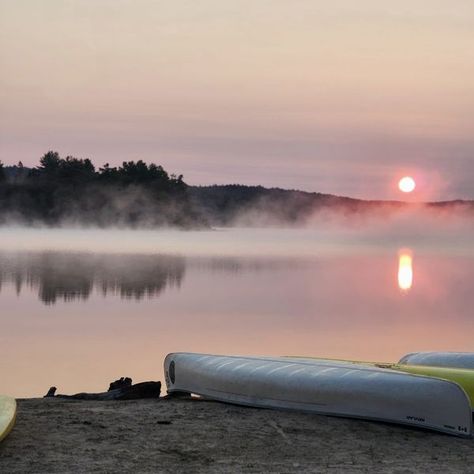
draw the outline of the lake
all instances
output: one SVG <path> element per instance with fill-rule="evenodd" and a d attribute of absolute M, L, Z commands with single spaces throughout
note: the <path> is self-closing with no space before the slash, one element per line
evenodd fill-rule
<path fill-rule="evenodd" d="M 306 355 L 395 362 L 406 352 L 428 350 L 474 351 L 474 257 L 471 225 L 413 222 L 407 227 L 391 224 L 302 229 L 215 229 L 210 231 L 55 229 L 25 229 L 12 227 L 1 229 L 0 258 L 0 320 L 1 368 L 0 391 L 19 397 L 41 396 L 54 384 L 60 393 L 106 390 L 109 382 L 121 376 L 131 376 L 134 381 L 163 380 L 162 363 L 167 352 L 184 351 L 250 355 Z"/>

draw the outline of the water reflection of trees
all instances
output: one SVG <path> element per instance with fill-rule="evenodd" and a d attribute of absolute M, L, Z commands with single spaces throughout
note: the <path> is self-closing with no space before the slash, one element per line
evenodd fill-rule
<path fill-rule="evenodd" d="M 139 299 L 159 296 L 167 287 L 179 287 L 185 274 L 185 261 L 184 257 L 165 255 L 104 255 L 81 253 L 65 253 L 48 252 L 35 254 L 0 254 L 0 285 L 4 282 L 10 282 L 15 285 L 17 293 L 20 294 L 24 286 L 38 290 L 38 296 L 45 304 L 53 304 L 59 301 L 87 300 L 95 290 L 103 295 L 118 295 L 123 298 L 132 299 Z"/>

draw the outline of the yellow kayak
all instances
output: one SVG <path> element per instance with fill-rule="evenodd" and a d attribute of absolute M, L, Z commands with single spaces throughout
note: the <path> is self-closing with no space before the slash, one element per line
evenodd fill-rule
<path fill-rule="evenodd" d="M 15 399 L 11 397 L 0 395 L 0 442 L 4 439 L 12 429 L 15 422 L 17 406 Z"/>
<path fill-rule="evenodd" d="M 314 360 L 320 362 L 329 361 L 327 362 L 335 361 L 350 364 L 363 364 L 412 374 L 432 377 L 442 379 L 456 383 L 461 386 L 469 398 L 472 410 L 474 411 L 474 370 L 470 369 L 443 367 L 421 366 L 390 363 L 384 363 L 360 361 L 354 361 L 334 359 L 330 359 L 311 357 L 297 356 L 288 358 Z"/>

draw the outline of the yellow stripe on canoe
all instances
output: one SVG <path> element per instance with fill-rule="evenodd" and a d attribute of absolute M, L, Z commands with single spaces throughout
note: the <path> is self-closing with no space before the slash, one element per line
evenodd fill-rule
<path fill-rule="evenodd" d="M 2 395 L 0 395 L 0 442 L 4 439 L 12 429 L 14 425 L 16 417 L 17 406 L 16 401 L 14 398 Z"/>
<path fill-rule="evenodd" d="M 361 361 L 353 361 L 341 359 L 332 359 L 303 356 L 291 356 L 290 358 L 340 362 L 352 364 L 359 364 L 388 369 L 396 371 L 442 379 L 456 383 L 462 387 L 466 393 L 470 401 L 471 407 L 474 412 L 474 370 L 469 369 L 442 367 L 422 366 L 403 365 L 391 363 L 384 363 Z"/>

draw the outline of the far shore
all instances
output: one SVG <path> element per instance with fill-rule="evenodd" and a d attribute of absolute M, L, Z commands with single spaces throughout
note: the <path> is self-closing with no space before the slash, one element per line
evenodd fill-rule
<path fill-rule="evenodd" d="M 297 472 L 404 473 L 447 473 L 474 472 L 474 440 L 466 439 L 388 424 L 291 412 L 247 408 L 200 400 L 155 399 L 115 402 L 80 401 L 54 399 L 19 399 L 17 422 L 12 432 L 0 445 L 0 473 L 104 473 L 115 472 L 152 473 L 162 472 L 217 473 L 237 472 L 250 473 L 272 472 L 279 473 Z"/>

